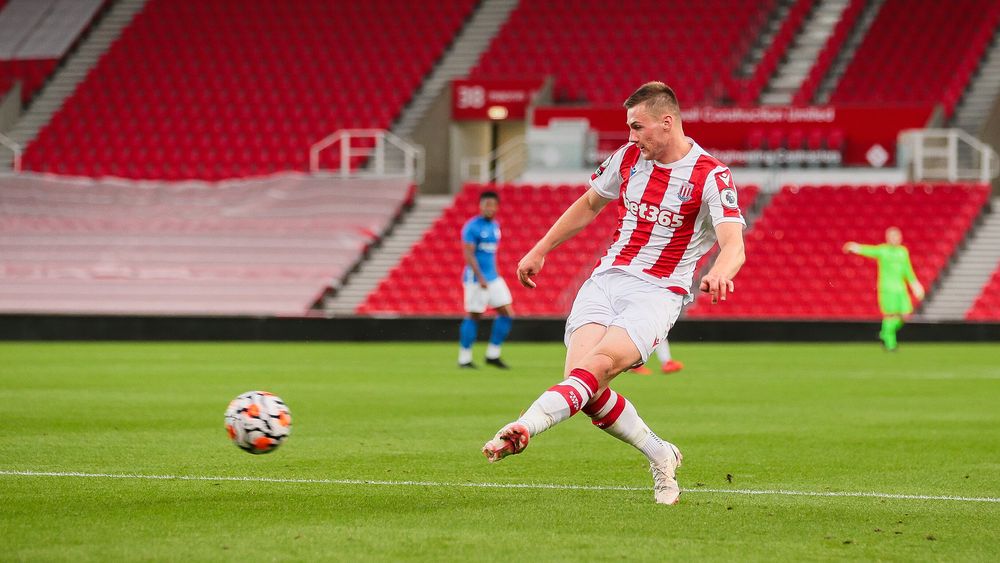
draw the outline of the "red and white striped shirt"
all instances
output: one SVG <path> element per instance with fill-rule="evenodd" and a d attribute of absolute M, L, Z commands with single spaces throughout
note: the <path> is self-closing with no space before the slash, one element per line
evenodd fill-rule
<path fill-rule="evenodd" d="M 636 143 L 627 143 L 605 161 L 591 177 L 590 185 L 601 197 L 618 200 L 618 227 L 611 245 L 594 270 L 594 274 L 611 269 L 619 269 L 677 293 L 689 294 L 697 261 L 716 243 L 715 225 L 726 222 L 734 222 L 746 225 L 738 205 L 737 190 L 730 170 L 689 138 L 693 148 L 680 160 L 667 164 L 643 159 Z"/>

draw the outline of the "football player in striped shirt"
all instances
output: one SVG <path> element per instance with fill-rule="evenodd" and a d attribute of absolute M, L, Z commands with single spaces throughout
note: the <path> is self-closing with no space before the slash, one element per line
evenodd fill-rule
<path fill-rule="evenodd" d="M 676 321 L 683 305 L 694 298 L 689 293 L 698 259 L 718 242 L 721 250 L 711 269 L 700 280 L 699 289 L 715 303 L 728 298 L 735 290 L 733 279 L 745 261 L 743 235 L 745 224 L 738 205 L 737 189 L 730 170 L 683 133 L 679 103 L 672 89 L 660 81 L 642 85 L 624 102 L 630 141 L 614 153 L 592 174 L 589 190 L 571 205 L 519 263 L 517 273 L 522 286 L 534 288 L 547 254 L 585 228 L 612 201 L 619 219 L 612 244 L 578 293 L 566 323 L 567 356 L 562 381 L 541 394 L 519 418 L 501 428 L 482 450 L 491 463 L 524 450 L 529 440 L 582 410 L 598 428 L 640 450 L 650 462 L 655 502 L 675 505 L 681 492 L 674 473 L 683 460 L 678 448 L 656 435 L 640 417 L 634 405 L 608 386 L 619 373 L 645 362 Z"/>

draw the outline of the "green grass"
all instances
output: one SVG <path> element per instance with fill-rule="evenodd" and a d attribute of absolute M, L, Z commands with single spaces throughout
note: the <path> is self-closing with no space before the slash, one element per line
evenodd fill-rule
<path fill-rule="evenodd" d="M 746 489 L 1000 497 L 1000 356 L 992 345 L 918 345 L 905 343 L 895 355 L 871 345 L 735 345 L 674 343 L 674 352 L 688 367 L 673 376 L 622 375 L 615 384 L 659 434 L 679 445 L 686 457 L 678 478 L 686 491 L 677 507 L 656 506 L 643 456 L 592 427 L 582 415 L 538 436 L 524 454 L 490 466 L 478 452 L 483 442 L 560 376 L 564 350 L 560 345 L 511 343 L 504 350 L 512 372 L 456 370 L 454 344 L 129 344 L 0 343 L 0 391 L 7 431 L 0 440 L 0 471 L 12 471 L 462 483 L 538 483 L 638 487 L 644 490 L 571 490 L 205 480 L 160 480 L 0 475 L 0 560 L 536 560 L 540 561 L 705 560 L 995 560 L 1000 552 L 1000 506 L 997 502 L 765 495 L 707 491 Z M 294 416 L 293 436 L 274 454 L 253 457 L 227 443 L 221 416 L 231 397 L 260 387 L 284 397 Z"/>

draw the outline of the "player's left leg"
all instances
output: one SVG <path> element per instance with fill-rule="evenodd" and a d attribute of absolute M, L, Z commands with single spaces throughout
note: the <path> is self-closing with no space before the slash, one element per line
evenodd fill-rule
<path fill-rule="evenodd" d="M 494 319 L 488 344 L 485 355 L 486 364 L 503 369 L 509 369 L 508 365 L 501 359 L 501 347 L 511 330 L 513 319 L 512 298 L 509 289 L 501 277 L 490 283 L 488 290 L 490 306 L 496 309 L 497 315 Z"/>
<path fill-rule="evenodd" d="M 663 440 L 651 430 L 639 415 L 633 404 L 628 399 L 607 387 L 602 394 L 594 398 L 583 410 L 591 418 L 594 425 L 614 437 L 633 446 L 647 457 L 654 477 L 654 498 L 659 504 L 674 504 L 679 500 L 680 491 L 675 474 L 683 458 L 679 450 L 672 444 Z"/>
<path fill-rule="evenodd" d="M 682 461 L 680 451 L 673 445 L 657 436 L 643 420 L 631 402 L 611 389 L 603 389 L 584 409 L 595 425 L 616 438 L 633 446 L 648 458 L 654 481 L 654 498 L 660 504 L 674 504 L 679 500 L 680 490 L 675 474 Z M 619 331 L 625 332 L 633 350 L 643 360 L 647 359 L 653 350 L 667 340 L 667 334 L 679 315 L 685 298 L 675 294 L 663 295 L 659 289 L 645 288 L 635 282 L 627 282 L 621 294 L 629 296 L 621 301 L 626 302 L 608 330 L 609 334 Z"/>

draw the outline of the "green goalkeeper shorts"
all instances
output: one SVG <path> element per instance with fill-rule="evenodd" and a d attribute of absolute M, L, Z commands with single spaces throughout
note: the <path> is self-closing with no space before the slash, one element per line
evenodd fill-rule
<path fill-rule="evenodd" d="M 903 291 L 893 290 L 879 290 L 878 295 L 878 300 L 881 311 L 885 315 L 910 315 L 913 311 L 913 306 L 908 292 L 904 289 Z"/>

